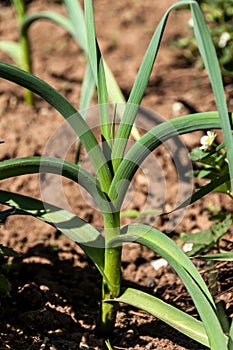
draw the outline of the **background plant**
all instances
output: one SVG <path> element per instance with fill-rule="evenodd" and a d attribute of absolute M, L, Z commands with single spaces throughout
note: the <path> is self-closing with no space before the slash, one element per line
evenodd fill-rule
<path fill-rule="evenodd" d="M 194 171 L 193 173 L 196 178 L 210 181 L 228 174 L 229 172 L 227 155 L 224 142 L 217 144 L 215 140 L 217 135 L 215 132 L 207 131 L 208 134 L 201 138 L 201 146 L 193 149 L 190 153 L 190 157 L 194 164 Z M 188 253 L 189 257 L 199 253 L 206 253 L 213 247 L 218 245 L 219 240 L 229 229 L 232 223 L 232 213 L 220 209 L 216 212 L 213 212 L 210 216 L 209 220 L 215 222 L 210 229 L 192 234 L 183 234 L 181 235 L 184 242 L 188 242 L 193 244 L 192 248 Z M 225 181 L 224 183 L 217 187 L 212 191 L 222 193 L 229 196 L 233 200 L 229 181 Z"/>
<path fill-rule="evenodd" d="M 229 162 L 229 173 L 212 180 L 198 191 L 185 205 L 198 199 L 230 179 L 230 194 L 233 187 L 233 150 L 231 128 L 232 114 L 228 115 L 219 66 L 211 39 L 198 5 L 195 0 L 180 1 L 169 8 L 156 29 L 146 52 L 128 100 L 123 111 L 119 128 L 115 131 L 115 121 L 111 121 L 108 111 L 108 88 L 105 73 L 105 64 L 96 39 L 92 1 L 86 0 L 84 2 L 88 55 L 90 66 L 97 88 L 100 113 L 100 131 L 102 143 L 98 143 L 93 133 L 80 113 L 61 95 L 45 82 L 26 72 L 5 63 L 0 63 L 0 76 L 32 90 L 47 101 L 60 112 L 74 130 L 85 148 L 96 173 L 96 177 L 78 165 L 57 158 L 43 157 L 31 157 L 7 160 L 0 164 L 0 177 L 3 179 L 26 174 L 42 172 L 60 174 L 73 180 L 88 191 L 100 209 L 104 222 L 104 236 L 95 228 L 74 214 L 63 209 L 35 199 L 6 191 L 0 191 L 0 202 L 14 208 L 14 212 L 5 212 L 1 215 L 23 214 L 32 215 L 56 227 L 73 240 L 78 243 L 95 264 L 103 278 L 101 308 L 97 325 L 98 331 L 108 337 L 114 327 L 117 309 L 119 302 L 124 302 L 147 311 L 194 339 L 214 350 L 228 350 L 233 348 L 232 337 L 233 327 L 228 323 L 223 327 L 218 311 L 210 292 L 196 268 L 180 248 L 167 236 L 155 228 L 141 224 L 131 224 L 121 228 L 120 219 L 121 207 L 129 185 L 135 173 L 149 153 L 166 140 L 176 135 L 204 129 L 222 128 Z M 211 112 L 192 114 L 159 124 L 140 138 L 125 155 L 126 146 L 158 52 L 159 46 L 169 13 L 175 8 L 189 4 L 193 16 L 195 33 L 202 56 L 209 74 L 217 104 L 218 112 Z M 121 289 L 121 244 L 128 241 L 143 244 L 152 249 L 168 261 L 181 278 L 192 298 L 200 317 L 200 321 L 150 295 L 133 288 Z"/>
<path fill-rule="evenodd" d="M 233 50 L 233 15 L 232 0 L 199 0 L 198 2 L 201 8 L 204 13 L 206 21 L 209 27 L 210 31 L 215 47 L 218 57 L 221 69 L 224 76 L 233 77 L 233 58 L 232 54 Z M 182 48 L 182 52 L 181 55 L 190 63 L 195 63 L 199 67 L 203 67 L 203 62 L 198 53 L 198 46 L 194 36 L 193 35 L 191 30 L 189 35 L 185 38 L 181 38 L 174 42 L 174 44 Z M 192 26 L 192 21 L 189 22 L 190 26 Z"/>
<path fill-rule="evenodd" d="M 233 217 L 232 213 L 220 208 L 216 211 L 209 207 L 210 212 L 209 220 L 214 222 L 210 228 L 194 233 L 181 233 L 180 236 L 182 244 L 186 244 L 189 248 L 186 254 L 191 257 L 197 257 L 205 261 L 205 267 L 208 272 L 208 284 L 212 295 L 216 301 L 217 310 L 222 324 L 227 330 L 227 316 L 222 302 L 219 298 L 217 275 L 214 261 L 233 261 L 233 253 L 223 250 L 219 245 L 220 238 L 227 233 L 231 226 Z M 198 179 L 212 180 L 225 175 L 229 173 L 228 164 L 224 142 L 217 144 L 216 141 L 217 134 L 213 131 L 207 131 L 207 135 L 205 135 L 200 139 L 201 146 L 193 149 L 190 153 L 190 157 L 194 164 L 194 176 Z M 227 181 L 214 189 L 214 192 L 219 192 L 228 195 L 232 198 L 229 181 Z M 212 248 L 219 251 L 216 253 L 211 253 Z"/>
<path fill-rule="evenodd" d="M 30 45 L 27 32 L 22 32 L 21 27 L 26 15 L 25 0 L 13 0 L 13 4 L 15 9 L 18 26 L 18 35 L 19 37 L 18 42 L 0 40 L 0 49 L 7 53 L 13 60 L 16 65 L 21 68 L 28 72 L 32 72 L 31 56 L 30 51 Z M 32 106 L 34 101 L 32 92 L 30 90 L 26 90 L 25 95 L 25 102 Z"/>
<path fill-rule="evenodd" d="M 9 282 L 7 277 L 10 266 L 4 259 L 4 257 L 17 257 L 21 255 L 15 251 L 11 248 L 4 246 L 0 244 L 0 295 L 1 297 L 8 296 L 11 290 L 11 286 Z"/>
<path fill-rule="evenodd" d="M 79 102 L 79 108 L 82 112 L 83 117 L 85 118 L 85 112 L 88 108 L 96 89 L 96 82 L 90 65 L 88 52 L 87 35 L 85 28 L 85 22 L 83 10 L 78 0 L 64 0 L 64 4 L 68 15 L 68 17 L 61 15 L 51 11 L 42 11 L 30 14 L 26 14 L 25 0 L 15 0 L 13 2 L 16 12 L 18 21 L 19 41 L 18 43 L 10 41 L 0 41 L 0 48 L 8 54 L 13 60 L 17 66 L 28 72 L 32 72 L 32 56 L 30 52 L 29 31 L 30 27 L 35 21 L 48 20 L 62 27 L 72 36 L 83 51 L 86 57 L 86 69 L 83 80 L 81 90 Z M 120 109 L 125 103 L 125 99 L 120 88 L 107 64 L 104 61 L 105 74 L 109 97 L 113 104 L 117 103 L 119 104 L 118 111 L 119 117 L 123 113 Z M 31 91 L 26 91 L 25 100 L 28 104 L 33 104 L 33 96 Z M 80 142 L 81 141 L 77 140 L 76 155 L 76 161 L 79 162 Z M 140 136 L 137 129 L 133 126 L 132 131 L 132 135 L 137 140 Z"/>
<path fill-rule="evenodd" d="M 89 62 L 88 56 L 87 37 L 85 27 L 85 22 L 83 10 L 78 0 L 69 0 L 59 1 L 64 3 L 68 16 L 68 17 L 61 15 L 51 11 L 43 11 L 27 14 L 26 11 L 26 0 L 14 0 L 13 3 L 15 10 L 18 24 L 19 42 L 8 41 L 0 40 L 0 49 L 6 52 L 12 59 L 17 66 L 28 72 L 32 72 L 32 56 L 30 50 L 29 31 L 32 24 L 36 21 L 47 20 L 51 21 L 64 28 L 76 41 L 83 51 L 87 58 L 86 71 L 84 77 L 80 96 L 79 107 L 81 111 L 87 110 L 95 90 L 95 82 Z M 109 95 L 113 104 L 116 103 L 125 103 L 124 97 L 109 67 L 105 63 L 105 72 Z M 26 93 L 25 99 L 27 103 L 32 104 L 33 100 L 31 90 Z M 134 130 L 134 135 L 137 139 L 138 135 L 136 130 Z"/>

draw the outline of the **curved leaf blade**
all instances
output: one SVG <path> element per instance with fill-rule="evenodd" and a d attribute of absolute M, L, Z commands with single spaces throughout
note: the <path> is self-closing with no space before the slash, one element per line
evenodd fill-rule
<path fill-rule="evenodd" d="M 217 316 L 217 309 L 206 285 L 195 266 L 193 265 L 191 261 L 179 247 L 168 237 L 157 229 L 141 224 L 133 224 L 125 227 L 122 231 L 123 235 L 113 240 L 108 244 L 118 244 L 123 242 L 134 241 L 144 245 L 155 251 L 160 255 L 167 260 L 179 275 L 193 300 L 207 333 L 207 334 L 211 350 L 227 350 L 227 340 Z"/>
<path fill-rule="evenodd" d="M 158 298 L 136 289 L 131 288 L 127 288 L 120 296 L 121 297 L 114 299 L 118 302 L 122 302 L 138 308 L 143 310 L 153 315 L 169 325 L 187 336 L 208 347 L 209 345 L 208 338 L 204 327 L 202 322 L 182 311 L 162 301 Z"/>
<path fill-rule="evenodd" d="M 231 123 L 228 114 L 226 99 L 225 97 L 223 84 L 220 67 L 217 56 L 215 48 L 210 34 L 199 6 L 195 1 L 191 6 L 192 15 L 194 23 L 194 33 L 197 39 L 198 47 L 209 75 L 218 111 L 220 116 L 221 122 L 221 129 L 222 127 L 227 153 L 227 157 L 229 161 L 229 166 L 231 189 L 232 194 L 233 192 L 233 139 L 231 131 L 232 124 Z"/>
<path fill-rule="evenodd" d="M 127 144 L 128 138 L 135 120 L 137 113 L 137 108 L 132 108 L 132 106 L 139 106 L 141 102 L 147 86 L 151 73 L 154 63 L 156 59 L 162 37 L 166 24 L 168 18 L 170 13 L 174 8 L 185 5 L 188 5 L 196 2 L 192 0 L 188 0 L 186 1 L 179 1 L 172 5 L 165 13 L 158 25 L 153 35 L 145 54 L 132 89 L 122 118 L 122 122 L 119 127 L 117 135 L 113 149 L 113 162 L 114 170 L 116 171 L 123 157 L 124 152 Z"/>
<path fill-rule="evenodd" d="M 29 157 L 12 159 L 0 162 L 0 180 L 1 180 L 17 176 L 38 173 L 51 173 L 64 176 L 74 181 L 83 187 L 93 198 L 103 214 L 106 213 L 111 213 L 112 209 L 107 199 L 101 189 L 98 181 L 92 174 L 75 164 L 63 160 L 58 158 L 48 157 L 42 157 L 37 156 L 33 157 Z"/>
<path fill-rule="evenodd" d="M 61 26 L 62 27 L 72 35 L 74 35 L 74 32 L 72 24 L 68 18 L 64 16 L 51 11 L 40 11 L 42 12 L 38 12 L 26 15 L 21 23 L 21 25 L 20 29 L 22 33 L 26 33 L 29 29 L 29 28 L 35 21 L 40 20 L 49 20 Z"/>
<path fill-rule="evenodd" d="M 99 271 L 103 274 L 104 249 L 103 251 L 104 243 L 104 239 L 96 229 L 92 226 L 74 214 L 68 211 L 50 204 L 46 202 L 46 210 L 42 201 L 29 197 L 18 194 L 0 190 L 0 203 L 15 208 L 14 214 L 29 215 L 33 216 L 42 221 L 55 227 L 79 245 L 95 264 Z M 12 215 L 12 211 L 11 213 L 8 215 Z"/>
<path fill-rule="evenodd" d="M 171 213 L 182 208 L 184 208 L 194 203 L 198 200 L 202 198 L 213 191 L 221 185 L 229 181 L 229 174 L 226 174 L 222 176 L 211 180 L 211 181 L 197 190 L 193 195 L 189 197 L 174 209 L 168 212 L 163 213 L 162 215 L 166 215 Z"/>
<path fill-rule="evenodd" d="M 121 206 L 129 184 L 138 168 L 148 155 L 160 145 L 167 140 L 175 136 L 199 130 L 217 129 L 221 128 L 221 124 L 218 112 L 204 112 L 200 113 L 192 114 L 170 120 L 157 125 L 144 135 L 135 143 L 124 157 L 116 172 L 110 187 L 108 195 L 115 202 L 114 205 L 118 210 Z M 228 113 L 232 121 L 233 121 L 233 113 Z M 128 181 L 122 181 L 122 179 L 126 180 Z"/>
<path fill-rule="evenodd" d="M 111 177 L 106 160 L 94 135 L 84 119 L 66 98 L 44 81 L 35 76 L 16 67 L 0 62 L 0 77 L 13 82 L 26 88 L 37 94 L 54 107 L 58 111 L 59 111 L 68 122 L 74 130 L 84 146 L 96 171 L 104 191 L 107 192 L 111 182 Z"/>

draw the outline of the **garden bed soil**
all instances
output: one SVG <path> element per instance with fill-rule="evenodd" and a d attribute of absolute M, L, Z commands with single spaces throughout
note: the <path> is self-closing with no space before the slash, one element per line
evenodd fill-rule
<path fill-rule="evenodd" d="M 25 350 L 104 349 L 104 340 L 95 335 L 94 327 L 101 293 L 101 280 L 92 264 L 79 247 L 55 229 L 30 217 L 17 216 L 10 218 L 0 226 L 0 243 L 14 249 L 22 255 L 16 258 L 0 258 L 11 286 L 9 295 L 0 297 L 0 349 Z M 153 31 L 167 8 L 173 1 L 152 2 L 148 0 L 138 1 L 133 0 L 112 2 L 104 0 L 94 1 L 97 31 L 100 47 L 127 99 L 145 50 Z M 142 105 L 167 119 L 174 118 L 178 113 L 185 114 L 195 111 L 216 110 L 214 100 L 206 72 L 191 66 L 184 66 L 177 57 L 178 49 L 171 45 L 171 41 L 186 34 L 188 29 L 187 24 L 190 14 L 187 10 L 173 13 L 168 21 L 158 60 L 151 77 Z M 62 117 L 37 96 L 34 107 L 26 106 L 23 100 L 23 89 L 2 79 L 0 85 L 0 122 L 1 160 L 32 155 L 42 155 L 46 144 L 53 133 L 62 123 Z M 85 58 L 81 50 L 65 30 L 48 21 L 34 23 L 30 30 L 34 74 L 50 83 L 63 94 L 78 108 L 81 85 L 85 64 Z M 131 243 L 124 246 L 122 266 L 123 286 L 132 286 L 151 293 L 193 315 L 197 314 L 190 298 L 180 280 L 169 265 L 156 270 L 151 263 L 159 258 L 155 253 L 142 246 Z M 116 328 L 110 340 L 115 349 L 204 350 L 205 347 L 188 338 L 154 317 L 140 310 L 122 304 L 117 319 Z M 166 234 L 176 239 L 180 232 L 193 232 L 210 227 L 209 215 L 219 209 L 232 211 L 232 204 L 227 196 L 211 194 L 185 211 L 182 221 Z M 71 181 L 65 180 L 63 184 L 69 204 L 78 215 L 95 226 L 101 226 L 100 215 L 90 204 L 83 193 Z M 177 189 L 174 165 L 164 147 L 154 153 L 154 158 L 162 171 L 166 183 L 165 210 L 174 208 Z M 154 202 L 164 201 L 163 192 L 157 197 L 153 195 L 149 202 L 145 178 L 139 171 L 133 183 L 132 196 L 124 208 L 144 211 L 146 202 L 153 206 Z M 215 263 L 218 273 L 220 297 L 225 305 L 228 315 L 232 315 L 232 263 Z M 1 181 L 1 188 L 40 198 L 40 188 L 37 174 Z M 13 8 L 5 1 L 0 3 L 0 40 L 17 40 L 17 30 Z M 38 0 L 28 3 L 28 11 L 49 10 L 65 14 L 64 6 L 54 1 Z M 169 217 L 155 219 L 152 214 L 142 218 L 165 232 L 169 221 Z M 181 139 L 189 149 L 198 146 L 202 131 L 190 136 L 185 136 Z M 221 246 L 230 251 L 233 243 L 232 229 L 219 241 Z M 229 110 L 233 103 L 233 86 L 229 80 L 225 86 Z M 0 51 L 0 60 L 11 63 L 10 58 Z M 200 264 L 200 272 L 206 278 L 207 268 Z M 72 161 L 74 146 L 67 157 Z M 122 220 L 124 224 L 133 220 L 126 217 Z"/>

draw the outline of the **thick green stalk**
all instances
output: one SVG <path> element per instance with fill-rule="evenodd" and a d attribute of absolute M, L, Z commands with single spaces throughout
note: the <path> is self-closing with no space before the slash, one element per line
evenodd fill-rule
<path fill-rule="evenodd" d="M 120 212 L 107 214 L 104 216 L 105 241 L 104 273 L 105 278 L 103 278 L 102 287 L 102 302 L 99 316 L 97 322 L 97 326 L 96 328 L 97 332 L 103 335 L 108 335 L 113 331 L 118 307 L 117 303 L 108 302 L 104 300 L 114 299 L 119 296 L 120 292 L 121 282 L 121 253 L 122 249 L 120 245 L 116 247 L 108 248 L 108 244 L 112 238 L 117 237 L 120 233 Z"/>
<path fill-rule="evenodd" d="M 21 28 L 22 23 L 25 16 L 25 5 L 24 0 L 13 0 L 17 15 L 17 19 L 20 30 L 19 33 L 19 40 L 22 57 L 22 62 L 23 64 L 21 68 L 28 72 L 32 73 L 31 57 L 29 40 L 28 39 L 27 31 L 22 31 Z M 33 93 L 29 90 L 26 89 L 24 98 L 26 103 L 29 105 L 33 105 L 34 103 L 34 98 Z"/>

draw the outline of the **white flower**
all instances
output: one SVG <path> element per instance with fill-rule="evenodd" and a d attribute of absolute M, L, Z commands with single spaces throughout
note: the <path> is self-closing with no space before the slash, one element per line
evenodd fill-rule
<path fill-rule="evenodd" d="M 205 151 L 207 151 L 212 145 L 217 135 L 217 134 L 212 131 L 207 131 L 207 135 L 205 135 L 201 138 L 200 142 L 202 146 L 199 148 Z"/>
<path fill-rule="evenodd" d="M 220 37 L 218 44 L 218 45 L 220 48 L 224 48 L 229 40 L 230 40 L 231 37 L 229 33 L 227 32 L 223 32 Z"/>
<path fill-rule="evenodd" d="M 182 248 L 184 252 L 188 252 L 192 250 L 194 244 L 190 242 L 188 244 L 188 242 L 184 244 Z"/>

